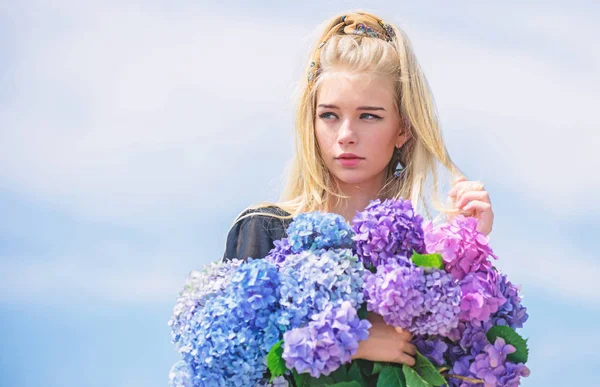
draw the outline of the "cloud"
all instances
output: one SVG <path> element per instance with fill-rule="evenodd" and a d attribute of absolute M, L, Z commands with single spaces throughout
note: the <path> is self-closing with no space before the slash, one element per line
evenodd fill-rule
<path fill-rule="evenodd" d="M 586 251 L 585 246 L 565 244 L 560 238 L 542 233 L 538 235 L 530 231 L 519 233 L 518 228 L 495 230 L 490 239 L 490 244 L 500 258 L 495 265 L 508 275 L 512 283 L 524 285 L 523 294 L 527 294 L 529 288 L 541 291 L 543 296 L 548 300 L 565 300 L 574 305 L 589 307 L 596 309 L 600 306 L 600 282 L 596 279 L 600 278 L 600 264 Z"/>
<path fill-rule="evenodd" d="M 10 257 L 16 263 L 4 264 L 0 277 L 1 303 L 16 303 L 50 305 L 82 305 L 91 303 L 106 304 L 134 304 L 138 305 L 175 302 L 189 270 L 181 267 L 185 264 L 194 260 L 177 255 L 147 257 L 122 255 L 122 262 L 136 263 L 137 268 L 130 264 L 119 265 L 114 263 L 105 263 L 98 265 L 78 257 L 51 257 L 45 261 L 34 260 L 28 257 Z M 149 259 L 157 263 L 149 266 L 143 263 Z"/>
<path fill-rule="evenodd" d="M 600 188 L 600 180 L 591 178 L 590 167 L 600 164 L 600 154 L 596 151 L 600 145 L 593 104 L 600 99 L 600 89 L 592 87 L 590 82 L 600 76 L 600 56 L 587 48 L 593 44 L 592 37 L 600 34 L 600 28 L 586 16 L 546 8 L 542 10 L 519 6 L 505 11 L 517 16 L 504 18 L 502 14 L 489 19 L 491 29 L 497 27 L 510 32 L 501 44 L 486 44 L 482 38 L 460 39 L 455 35 L 443 35 L 418 25 L 412 32 L 419 44 L 417 50 L 435 94 L 447 140 L 455 159 L 487 181 L 493 181 L 520 191 L 524 197 L 539 209 L 563 216 L 600 214 L 600 202 L 595 194 Z M 546 52 L 550 44 L 554 52 Z"/>
<path fill-rule="evenodd" d="M 96 9 L 73 8 L 73 23 L 64 32 L 50 24 L 28 32 L 27 27 L 19 29 L 17 36 L 23 44 L 14 74 L 16 90 L 11 106 L 0 114 L 0 126 L 11 129 L 0 132 L 0 179 L 6 184 L 28 194 L 48 199 L 84 215 L 104 219 L 127 218 L 151 211 L 179 208 L 212 209 L 239 197 L 236 189 L 247 187 L 264 174 L 271 180 L 280 173 L 291 149 L 291 132 L 285 118 L 289 113 L 289 97 L 295 65 L 296 49 L 286 44 L 290 36 L 299 34 L 293 28 L 241 20 L 224 27 L 224 15 L 195 14 L 171 17 L 152 9 L 134 9 L 120 4 L 100 6 Z M 260 170 L 244 172 L 249 166 L 244 155 L 252 155 L 254 167 Z M 254 36 L 272 36 L 268 41 Z"/>

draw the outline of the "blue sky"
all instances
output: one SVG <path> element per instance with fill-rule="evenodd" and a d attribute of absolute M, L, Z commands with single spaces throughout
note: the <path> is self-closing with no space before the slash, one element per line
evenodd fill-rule
<path fill-rule="evenodd" d="M 231 221 L 246 205 L 277 197 L 292 147 L 293 93 L 317 25 L 333 14 L 363 6 L 356 1 L 246 2 L 86 1 L 59 0 L 0 3 L 0 329 L 2 333 L 0 386 L 74 386 L 149 387 L 166 385 L 170 366 L 178 358 L 166 326 L 179 289 L 188 272 L 220 257 Z M 531 317 L 522 333 L 530 339 L 532 375 L 523 386 L 589 385 L 599 364 L 600 335 L 595 327 L 600 319 L 600 265 L 593 238 L 598 235 L 600 181 L 594 167 L 600 165 L 600 137 L 595 113 L 600 96 L 600 52 L 595 49 L 600 7 L 590 2 L 502 2 L 433 2 L 373 1 L 368 9 L 406 29 L 434 93 L 445 139 L 452 158 L 471 180 L 483 180 L 491 196 L 497 219 L 489 240 L 500 258 L 498 265 L 521 285 Z"/>

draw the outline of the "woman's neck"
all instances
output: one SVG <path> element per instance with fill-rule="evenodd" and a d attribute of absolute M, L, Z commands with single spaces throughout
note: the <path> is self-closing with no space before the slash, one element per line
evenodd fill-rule
<path fill-rule="evenodd" d="M 339 188 L 342 194 L 349 197 L 346 199 L 339 199 L 334 196 L 329 201 L 329 211 L 340 215 L 350 222 L 355 216 L 357 211 L 363 211 L 370 202 L 372 200 L 376 199 L 383 185 L 383 183 L 379 181 L 381 179 L 374 179 L 375 181 L 369 183 L 353 184 L 339 183 Z"/>

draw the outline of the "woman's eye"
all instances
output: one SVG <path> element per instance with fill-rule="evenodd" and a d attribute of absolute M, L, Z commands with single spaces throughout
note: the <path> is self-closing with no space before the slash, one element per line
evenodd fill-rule
<path fill-rule="evenodd" d="M 323 113 L 318 116 L 323 119 L 328 119 L 332 117 L 336 117 L 336 115 L 335 114 L 330 112 L 325 112 L 327 113 Z"/>
<path fill-rule="evenodd" d="M 362 113 L 360 117 L 361 119 L 363 118 L 367 118 L 369 120 L 376 120 L 381 119 L 381 117 L 376 115 L 367 113 Z"/>

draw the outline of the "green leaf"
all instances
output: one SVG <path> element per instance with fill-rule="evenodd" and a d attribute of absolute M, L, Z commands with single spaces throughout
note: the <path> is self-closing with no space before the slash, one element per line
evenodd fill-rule
<path fill-rule="evenodd" d="M 351 381 L 351 379 L 349 379 L 347 366 L 346 364 L 342 364 L 334 371 L 329 375 L 335 382 Z"/>
<path fill-rule="evenodd" d="M 305 373 L 300 374 L 295 371 L 297 370 L 292 370 L 292 373 L 296 387 L 310 387 L 313 385 L 310 380 L 314 380 L 309 374 Z"/>
<path fill-rule="evenodd" d="M 384 366 L 384 364 L 380 362 L 375 362 L 373 368 L 372 374 L 376 374 L 380 373 Z"/>
<path fill-rule="evenodd" d="M 427 358 L 417 351 L 415 358 L 416 363 L 413 369 L 427 382 L 433 386 L 442 386 L 446 384 L 445 378 L 441 375 L 437 369 Z"/>
<path fill-rule="evenodd" d="M 507 344 L 513 345 L 517 351 L 507 356 L 508 360 L 514 363 L 521 363 L 525 364 L 527 362 L 529 351 L 527 347 L 527 340 L 523 339 L 515 330 L 507 326 L 494 326 L 488 330 L 486 335 L 489 341 L 493 344 L 498 336 L 499 337 L 503 338 Z"/>
<path fill-rule="evenodd" d="M 364 376 L 372 376 L 374 373 L 374 362 L 368 360 L 362 359 L 357 359 L 352 362 L 359 364 L 358 365 L 358 366 Z"/>
<path fill-rule="evenodd" d="M 271 374 L 271 382 L 274 377 L 281 376 L 288 370 L 286 366 L 285 362 L 282 357 L 283 349 L 283 340 L 281 340 L 273 345 L 267 356 L 267 366 Z"/>
<path fill-rule="evenodd" d="M 402 370 L 405 377 L 406 383 L 406 387 L 431 387 L 433 386 L 426 381 L 412 368 L 404 364 Z"/>
<path fill-rule="evenodd" d="M 332 386 L 342 382 L 348 382 L 352 381 L 349 377 L 346 365 L 342 365 L 332 373 L 328 375 L 323 375 L 318 378 L 314 378 L 307 373 L 298 374 L 296 370 L 292 370 L 292 374 L 296 383 L 297 387 L 323 387 Z"/>
<path fill-rule="evenodd" d="M 356 381 L 344 381 L 346 382 L 341 382 L 333 384 L 327 384 L 326 387 L 361 387 L 363 386 L 360 382 Z"/>
<path fill-rule="evenodd" d="M 364 384 L 364 380 L 363 375 L 359 366 L 358 362 L 354 361 L 350 364 L 350 368 L 347 375 L 349 381 L 355 381 L 360 382 L 361 386 L 362 385 Z"/>
<path fill-rule="evenodd" d="M 386 365 L 382 367 L 377 383 L 377 387 L 407 387 L 404 377 L 401 370 L 398 366 Z"/>
<path fill-rule="evenodd" d="M 437 253 L 431 254 L 420 254 L 413 250 L 413 254 L 411 259 L 416 266 L 436 268 L 437 269 L 443 269 L 443 264 L 442 255 Z"/>
<path fill-rule="evenodd" d="M 368 312 L 366 303 L 367 302 L 363 303 L 357 312 L 358 317 L 362 320 L 367 318 Z"/>

